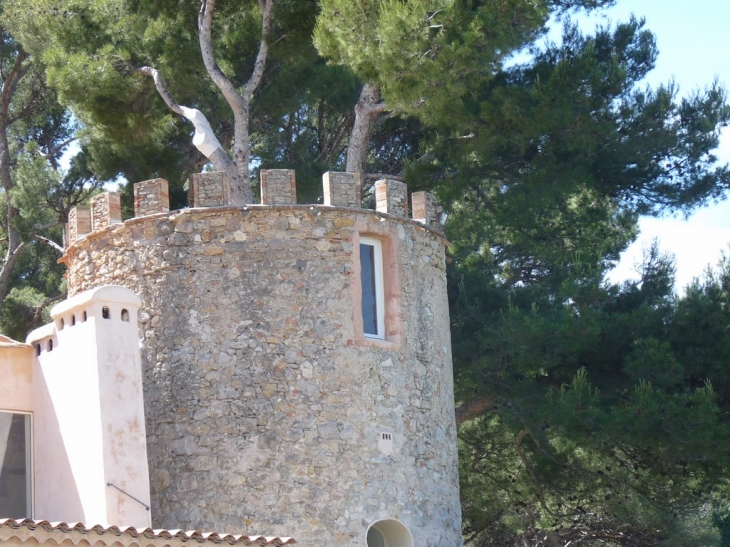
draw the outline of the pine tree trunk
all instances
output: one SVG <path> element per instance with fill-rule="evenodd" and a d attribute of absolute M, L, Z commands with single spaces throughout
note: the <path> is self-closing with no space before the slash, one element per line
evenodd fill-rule
<path fill-rule="evenodd" d="M 0 121 L 0 182 L 6 195 L 7 206 L 5 219 L 7 235 L 7 249 L 0 268 L 0 304 L 2 303 L 7 295 L 12 274 L 15 266 L 26 245 L 21 239 L 20 234 L 14 226 L 15 219 L 19 212 L 10 199 L 10 192 L 13 187 L 11 172 L 9 148 L 6 123 L 4 115 Z M 2 305 L 0 305 L 0 315 L 2 313 Z"/>
<path fill-rule="evenodd" d="M 365 83 L 355 108 L 355 119 L 348 144 L 346 162 L 346 172 L 360 173 L 362 181 L 366 172 L 368 148 L 374 124 L 378 117 L 385 109 L 385 104 L 380 101 L 380 89 L 376 84 Z"/>

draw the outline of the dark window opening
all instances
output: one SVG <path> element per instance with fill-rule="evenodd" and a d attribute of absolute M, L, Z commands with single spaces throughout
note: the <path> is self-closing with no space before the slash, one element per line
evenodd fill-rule
<path fill-rule="evenodd" d="M 129 313 L 127 309 L 122 309 L 121 313 L 121 317 L 122 321 L 129 322 Z"/>
<path fill-rule="evenodd" d="M 362 309 L 364 332 L 371 335 L 377 335 L 377 309 L 374 256 L 374 248 L 372 245 L 360 244 L 360 251 L 361 271 L 362 293 Z"/>
<path fill-rule="evenodd" d="M 47 351 L 49 352 L 53 351 L 53 340 L 51 339 L 49 339 L 47 346 Z"/>
<path fill-rule="evenodd" d="M 110 319 L 110 312 L 108 307 L 104 306 L 102 309 L 102 317 L 105 319 Z"/>
<path fill-rule="evenodd" d="M 363 332 L 367 337 L 384 339 L 384 308 L 382 252 L 381 241 L 370 238 L 361 238 L 360 243 L 361 294 L 361 302 L 363 326 Z"/>
<path fill-rule="evenodd" d="M 0 412 L 0 455 L 4 456 L 0 460 L 0 516 L 18 519 L 31 518 L 31 487 L 30 416 L 5 412 Z"/>
<path fill-rule="evenodd" d="M 367 533 L 366 541 L 367 547 L 413 547 L 413 540 L 408 528 L 398 521 L 393 519 L 387 519 L 378 521 L 371 526 Z"/>
<path fill-rule="evenodd" d="M 87 320 L 87 312 L 85 311 L 83 311 L 82 320 L 82 322 L 86 322 Z"/>
<path fill-rule="evenodd" d="M 372 527 L 368 530 L 367 537 L 367 543 L 368 547 L 386 547 L 385 539 L 380 531 L 376 527 Z"/>
<path fill-rule="evenodd" d="M 36 344 L 35 347 L 37 357 L 41 355 L 41 351 L 42 349 L 40 344 Z"/>
<path fill-rule="evenodd" d="M 71 325 L 74 326 L 75 326 L 76 322 L 76 319 L 75 314 L 73 314 L 71 320 Z"/>

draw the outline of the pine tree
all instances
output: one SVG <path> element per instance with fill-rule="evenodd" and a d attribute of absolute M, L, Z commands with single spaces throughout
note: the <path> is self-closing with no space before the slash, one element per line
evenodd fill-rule
<path fill-rule="evenodd" d="M 61 292 L 61 274 L 56 261 L 63 252 L 62 228 L 71 207 L 83 201 L 96 186 L 70 174 L 64 178 L 59 171 L 58 158 L 74 139 L 75 126 L 69 112 L 58 103 L 56 94 L 46 83 L 43 65 L 25 50 L 4 27 L 0 26 L 0 195 L 3 213 L 0 222 L 3 257 L 0 266 L 0 321 L 3 331 L 22 339 L 30 326 L 40 324 L 43 307 Z M 83 155 L 75 161 L 77 166 L 82 165 Z"/>

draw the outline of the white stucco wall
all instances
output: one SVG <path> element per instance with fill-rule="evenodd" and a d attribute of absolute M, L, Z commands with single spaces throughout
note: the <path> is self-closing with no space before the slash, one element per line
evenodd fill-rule
<path fill-rule="evenodd" d="M 150 513 L 143 505 L 108 485 L 112 483 L 149 505 L 149 490 L 140 363 L 136 316 L 140 301 L 132 292 L 121 287 L 105 286 L 78 295 L 57 305 L 51 312 L 55 323 L 37 329 L 28 336 L 27 343 L 41 346 L 41 354 L 35 359 L 36 377 L 34 384 L 35 440 L 35 517 L 51 520 L 80 521 L 88 524 L 150 526 Z M 121 321 L 121 309 L 127 309 L 129 321 Z M 109 308 L 109 320 L 102 317 L 103 307 Z M 53 350 L 49 351 L 49 340 L 53 340 Z"/>

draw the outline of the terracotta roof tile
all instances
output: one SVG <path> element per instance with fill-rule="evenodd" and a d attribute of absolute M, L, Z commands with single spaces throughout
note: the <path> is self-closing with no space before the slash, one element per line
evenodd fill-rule
<path fill-rule="evenodd" d="M 50 522 L 46 520 L 17 519 L 4 518 L 0 520 L 0 531 L 4 528 L 35 530 L 39 528 L 48 532 L 91 534 L 101 535 L 110 534 L 117 536 L 128 536 L 134 538 L 139 538 L 143 537 L 149 540 L 161 539 L 163 540 L 178 539 L 182 541 L 194 540 L 199 543 L 210 542 L 218 544 L 225 543 L 231 545 L 254 546 L 272 546 L 277 547 L 296 543 L 293 538 L 280 537 L 251 536 L 210 532 L 156 529 L 147 528 L 141 529 L 130 526 L 107 526 L 96 525 L 89 527 L 81 523 Z"/>

